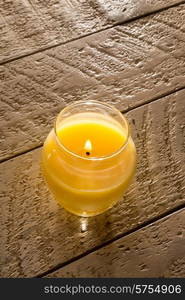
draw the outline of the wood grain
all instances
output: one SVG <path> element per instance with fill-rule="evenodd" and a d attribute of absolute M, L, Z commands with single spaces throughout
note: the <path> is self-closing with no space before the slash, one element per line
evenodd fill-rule
<path fill-rule="evenodd" d="M 147 17 L 133 22 L 124 26 L 120 26 L 68 44 L 10 63 L 0 67 L 0 141 L 1 145 L 0 152 L 0 160 L 5 159 L 41 145 L 53 123 L 56 114 L 66 105 L 72 101 L 84 99 L 96 99 L 106 101 L 122 110 L 129 109 L 185 86 L 185 37 L 184 33 L 185 15 L 185 5 L 181 5 L 156 15 Z"/>
<path fill-rule="evenodd" d="M 75 262 L 59 270 L 48 275 L 47 277 L 128 277 L 185 277 L 185 259 L 184 255 L 185 251 L 185 209 L 184 209 L 176 213 L 136 232 L 118 240 L 103 248 L 82 258 Z"/>
<path fill-rule="evenodd" d="M 185 167 L 184 163 L 185 159 L 185 112 L 184 108 L 185 100 L 185 89 L 167 97 L 133 110 L 127 114 L 131 124 L 138 154 L 138 160 L 137 173 L 134 181 L 123 200 L 108 212 L 94 218 L 81 218 L 71 215 L 58 206 L 49 193 L 41 177 L 40 170 L 40 148 L 0 164 L 0 181 L 1 199 L 0 222 L 1 229 L 0 234 L 0 277 L 26 277 L 35 276 L 49 270 L 54 267 L 105 243 L 152 219 L 160 216 L 180 206 L 185 205 L 185 180 L 184 175 Z"/>
<path fill-rule="evenodd" d="M 108 27 L 115 24 L 129 20 L 135 17 L 183 2 L 178 0 L 160 0 L 156 1 L 148 0 L 102 0 L 57 0 L 53 1 L 45 0 L 5 0 L 1 2 L 0 15 L 0 34 L 1 38 L 0 53 L 0 63 L 5 62 L 8 60 L 50 47 L 70 40 Z"/>

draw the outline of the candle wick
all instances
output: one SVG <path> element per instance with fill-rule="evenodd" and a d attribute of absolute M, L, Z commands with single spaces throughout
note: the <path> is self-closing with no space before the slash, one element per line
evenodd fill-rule
<path fill-rule="evenodd" d="M 90 154 L 90 152 L 87 151 L 86 154 L 88 157 Z"/>

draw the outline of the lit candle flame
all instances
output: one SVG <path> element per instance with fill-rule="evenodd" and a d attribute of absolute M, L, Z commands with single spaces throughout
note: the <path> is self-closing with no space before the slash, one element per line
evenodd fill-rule
<path fill-rule="evenodd" d="M 90 155 L 90 154 L 92 150 L 92 144 L 90 140 L 87 140 L 85 143 L 84 150 L 85 148 L 86 154 L 86 155 Z"/>

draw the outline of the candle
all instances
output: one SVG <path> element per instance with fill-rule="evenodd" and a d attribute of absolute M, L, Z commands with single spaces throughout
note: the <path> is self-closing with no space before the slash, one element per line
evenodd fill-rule
<path fill-rule="evenodd" d="M 65 209 L 77 215 L 84 216 L 91 216 L 99 214 L 112 207 L 122 196 L 135 172 L 136 158 L 136 153 L 134 144 L 130 134 L 128 123 L 121 113 L 111 106 L 97 101 L 80 101 L 66 107 L 58 116 L 56 120 L 54 129 L 50 132 L 44 144 L 42 155 L 42 162 L 44 175 L 49 187 L 57 200 Z"/>

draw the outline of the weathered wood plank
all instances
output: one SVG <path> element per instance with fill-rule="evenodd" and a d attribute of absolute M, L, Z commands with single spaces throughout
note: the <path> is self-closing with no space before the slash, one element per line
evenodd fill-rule
<path fill-rule="evenodd" d="M 5 65 L 0 67 L 0 140 L 1 144 L 0 159 L 4 159 L 42 144 L 56 114 L 69 102 L 84 99 L 97 99 L 109 102 L 122 110 L 136 106 L 155 98 L 185 86 L 185 37 L 184 33 L 185 15 L 185 5 L 181 5 L 156 15 L 147 17 L 133 22 L 124 26 L 120 26 L 70 43 Z"/>
<path fill-rule="evenodd" d="M 46 277 L 181 277 L 185 278 L 185 259 L 184 255 L 185 251 L 185 209 L 184 209 L 174 214 L 140 230 L 106 246 L 97 251 L 86 256 L 73 263 L 50 274 Z"/>
<path fill-rule="evenodd" d="M 185 113 L 184 107 L 185 99 L 185 89 L 170 96 L 135 109 L 128 113 L 127 116 L 132 124 L 133 134 L 138 154 L 138 166 L 135 180 L 126 195 L 120 203 L 105 214 L 93 218 L 87 219 L 76 217 L 64 211 L 52 198 L 43 182 L 40 173 L 40 150 L 38 149 L 0 164 L 0 185 L 1 195 L 0 226 L 0 276 L 10 277 L 33 276 L 40 274 L 59 264 L 79 255 L 121 234 L 125 233 L 143 223 L 161 215 L 185 203 L 184 193 L 185 187 L 184 171 L 185 151 L 184 137 Z"/>
<path fill-rule="evenodd" d="M 65 42 L 83 35 L 88 34 L 107 27 L 117 23 L 132 19 L 134 17 L 158 10 L 158 9 L 168 7 L 175 4 L 181 3 L 184 1 L 174 0 L 160 0 L 156 1 L 148 0 L 102 0 L 83 0 L 79 1 L 75 0 L 57 0 L 53 1 L 45 0 L 5 0 L 1 2 L 0 15 L 0 34 L 1 38 L 0 53 L 0 62 L 4 62 L 11 59 L 61 43 Z"/>

